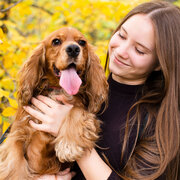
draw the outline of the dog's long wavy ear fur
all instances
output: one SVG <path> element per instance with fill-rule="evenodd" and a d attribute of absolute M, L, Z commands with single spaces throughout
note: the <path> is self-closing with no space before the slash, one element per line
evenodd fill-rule
<path fill-rule="evenodd" d="M 43 43 L 40 44 L 40 45 L 36 47 L 29 59 L 25 62 L 21 69 L 19 73 L 19 81 L 18 96 L 18 100 L 20 105 L 27 105 L 32 97 L 34 92 L 34 90 L 39 84 L 44 74 L 45 62 L 45 47 Z"/>
<path fill-rule="evenodd" d="M 86 73 L 86 82 L 87 80 L 86 89 L 87 95 L 89 100 L 89 104 L 88 109 L 90 112 L 95 113 L 99 111 L 103 102 L 107 102 L 108 92 L 108 85 L 103 68 L 100 63 L 100 59 L 98 57 L 94 52 L 94 50 L 92 46 L 90 45 L 88 45 L 88 51 L 89 55 L 88 64 L 88 69 Z"/>

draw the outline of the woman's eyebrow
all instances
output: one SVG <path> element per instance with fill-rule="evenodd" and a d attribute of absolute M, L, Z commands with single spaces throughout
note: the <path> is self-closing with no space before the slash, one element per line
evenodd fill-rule
<path fill-rule="evenodd" d="M 122 26 L 121 25 L 122 30 L 127 34 L 128 34 L 124 27 Z"/>

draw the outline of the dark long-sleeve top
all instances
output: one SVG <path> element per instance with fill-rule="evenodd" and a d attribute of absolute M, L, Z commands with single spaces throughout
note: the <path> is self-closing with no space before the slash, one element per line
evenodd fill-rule
<path fill-rule="evenodd" d="M 142 85 L 127 85 L 119 83 L 113 80 L 111 74 L 108 79 L 109 87 L 109 100 L 107 109 L 103 113 L 98 115 L 98 117 L 102 122 L 102 130 L 98 144 L 96 150 L 104 161 L 103 153 L 108 160 L 113 170 L 108 179 L 109 180 L 122 180 L 116 173 L 121 171 L 125 166 L 133 148 L 135 141 L 137 130 L 136 126 L 134 126 L 130 134 L 128 147 L 126 150 L 123 160 L 121 160 L 121 154 L 122 146 L 124 138 L 124 128 L 128 112 L 130 108 L 141 96 Z M 74 179 L 82 180 L 85 179 L 79 169 Z"/>
<path fill-rule="evenodd" d="M 142 85 L 128 85 L 119 83 L 113 80 L 111 74 L 108 80 L 109 86 L 109 100 L 108 107 L 105 112 L 101 115 L 99 117 L 102 121 L 103 122 L 102 126 L 102 130 L 101 137 L 97 145 L 101 147 L 96 149 L 99 154 L 103 159 L 102 154 L 103 152 L 104 154 L 115 171 L 112 172 L 108 180 L 112 180 L 119 179 L 121 178 L 114 172 L 116 171 L 119 172 L 123 169 L 126 164 L 128 157 L 129 157 L 135 141 L 136 135 L 136 127 L 135 125 L 130 135 L 128 148 L 126 151 L 125 157 L 122 162 L 121 158 L 121 154 L 122 146 L 124 138 L 124 127 L 126 122 L 127 116 L 127 114 L 131 106 L 141 97 L 141 93 Z"/>

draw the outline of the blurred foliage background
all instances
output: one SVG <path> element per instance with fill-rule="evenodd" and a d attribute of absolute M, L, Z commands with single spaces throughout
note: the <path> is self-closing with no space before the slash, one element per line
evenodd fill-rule
<path fill-rule="evenodd" d="M 90 43 L 96 47 L 96 52 L 100 58 L 103 66 L 105 61 L 108 43 L 112 33 L 115 29 L 121 19 L 134 7 L 139 4 L 149 0 L 52 0 L 54 1 L 46 0 L 0 0 L 0 137 L 12 121 L 18 105 L 16 100 L 17 84 L 17 74 L 22 64 L 27 58 L 42 39 L 51 32 L 64 26 L 71 26 L 80 30 L 86 37 Z M 180 1 L 175 2 L 180 6 Z"/>

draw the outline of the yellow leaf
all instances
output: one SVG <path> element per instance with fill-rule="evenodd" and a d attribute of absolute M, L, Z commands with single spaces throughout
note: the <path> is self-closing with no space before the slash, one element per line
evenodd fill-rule
<path fill-rule="evenodd" d="M 4 109 L 2 113 L 2 115 L 6 117 L 13 116 L 15 113 L 16 111 L 17 110 L 11 107 L 8 107 Z"/>
<path fill-rule="evenodd" d="M 0 76 L 1 78 L 4 74 L 6 72 L 2 69 L 0 69 Z"/>
<path fill-rule="evenodd" d="M 9 70 L 9 75 L 10 73 L 11 77 L 16 78 L 19 70 L 17 68 L 13 67 Z"/>
<path fill-rule="evenodd" d="M 9 122 L 5 121 L 3 123 L 3 133 L 6 131 L 10 124 Z"/>
<path fill-rule="evenodd" d="M 3 64 L 6 69 L 14 67 L 13 66 L 13 60 L 14 54 L 13 53 L 9 53 L 3 56 Z"/>
<path fill-rule="evenodd" d="M 13 95 L 17 100 L 17 90 Z"/>
<path fill-rule="evenodd" d="M 10 104 L 13 108 L 17 109 L 18 106 L 17 101 L 11 98 L 8 98 Z"/>
<path fill-rule="evenodd" d="M 2 123 L 2 116 L 0 116 L 0 126 Z"/>
<path fill-rule="evenodd" d="M 2 29 L 0 27 L 0 38 L 1 40 L 4 36 Z"/>
<path fill-rule="evenodd" d="M 22 6 L 20 6 L 24 8 L 21 8 L 21 11 L 18 13 L 22 16 L 24 16 L 32 14 L 30 13 L 32 12 L 30 7 L 27 7 L 29 6 L 24 4 L 24 7 Z"/>
<path fill-rule="evenodd" d="M 2 43 L 0 43 L 0 50 L 4 52 L 6 52 L 9 47 L 9 43 L 6 41 L 4 39 Z"/>
<path fill-rule="evenodd" d="M 14 64 L 18 65 L 22 65 L 23 61 L 27 56 L 25 52 L 20 52 L 22 53 L 15 54 L 17 55 L 13 57 L 13 60 Z"/>
<path fill-rule="evenodd" d="M 8 90 L 13 90 L 14 88 L 14 84 L 12 79 L 8 77 L 3 78 L 0 82 L 1 87 L 2 87 Z"/>
<path fill-rule="evenodd" d="M 0 98 L 4 96 L 8 98 L 10 93 L 7 91 L 5 91 L 0 88 Z"/>

